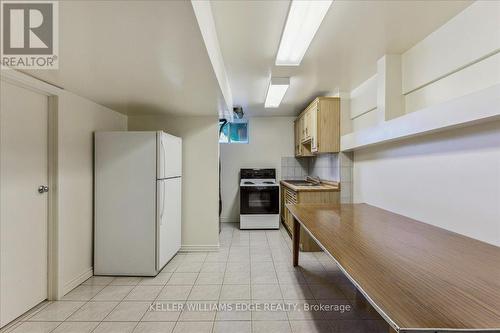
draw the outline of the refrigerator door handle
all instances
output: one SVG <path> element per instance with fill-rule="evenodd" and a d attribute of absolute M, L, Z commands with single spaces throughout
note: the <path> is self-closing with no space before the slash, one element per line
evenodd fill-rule
<path fill-rule="evenodd" d="M 163 171 L 164 177 L 167 177 L 167 151 L 165 143 L 164 144 L 165 139 L 165 135 L 164 134 L 161 141 L 162 141 L 163 156 L 164 156 L 162 163 L 163 167 Z"/>
<path fill-rule="evenodd" d="M 165 215 L 165 182 L 161 182 L 163 183 L 162 190 L 163 188 L 163 199 L 161 211 L 161 218 L 162 216 L 161 222 L 163 226 L 163 215 Z"/>
<path fill-rule="evenodd" d="M 160 139 L 159 137 L 160 145 L 160 151 L 161 149 L 159 156 L 159 165 L 160 171 L 159 169 L 160 175 L 158 175 L 162 178 L 165 177 L 165 156 L 164 141 L 162 136 L 160 133 Z"/>
<path fill-rule="evenodd" d="M 160 220 L 160 226 L 163 225 L 163 218 L 165 206 L 165 181 L 161 181 L 161 203 Z"/>

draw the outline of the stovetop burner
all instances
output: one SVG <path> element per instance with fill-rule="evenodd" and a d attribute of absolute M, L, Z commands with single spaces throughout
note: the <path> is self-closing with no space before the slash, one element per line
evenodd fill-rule
<path fill-rule="evenodd" d="M 279 186 L 279 185 L 276 181 L 276 177 L 275 169 L 240 169 L 240 186 L 249 187 L 262 187 L 264 191 L 265 188 L 269 188 Z"/>

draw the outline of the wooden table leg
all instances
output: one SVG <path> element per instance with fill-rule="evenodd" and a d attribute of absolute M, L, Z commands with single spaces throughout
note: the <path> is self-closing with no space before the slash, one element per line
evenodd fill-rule
<path fill-rule="evenodd" d="M 294 267 L 298 266 L 299 257 L 299 253 L 300 233 L 300 224 L 294 217 L 293 222 L 293 265 Z"/>

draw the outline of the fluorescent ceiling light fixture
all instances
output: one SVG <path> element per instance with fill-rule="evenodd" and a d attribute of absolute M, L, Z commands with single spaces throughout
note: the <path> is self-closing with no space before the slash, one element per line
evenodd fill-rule
<path fill-rule="evenodd" d="M 270 84 L 269 84 L 265 102 L 265 108 L 278 108 L 289 86 L 289 78 L 271 78 Z"/>
<path fill-rule="evenodd" d="M 333 0 L 320 0 L 316 1 L 294 0 L 291 3 L 290 8 L 277 55 L 275 64 L 278 66 L 299 66 L 306 52 Z"/>

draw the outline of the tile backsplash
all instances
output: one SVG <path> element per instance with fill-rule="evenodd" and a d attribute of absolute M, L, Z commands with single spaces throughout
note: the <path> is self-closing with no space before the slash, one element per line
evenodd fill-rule
<path fill-rule="evenodd" d="M 281 179 L 292 180 L 301 180 L 306 178 L 306 176 L 312 176 L 319 177 L 324 180 L 340 181 L 341 187 L 340 199 L 341 203 L 353 203 L 353 152 L 347 153 L 342 152 L 338 154 L 324 154 L 314 157 L 305 158 L 285 157 L 281 157 Z"/>
<path fill-rule="evenodd" d="M 324 180 L 340 181 L 339 171 L 338 158 L 338 154 L 323 154 L 318 156 L 310 158 L 308 172 L 309 176 L 319 177 Z"/>
<path fill-rule="evenodd" d="M 309 161 L 306 159 L 300 159 L 293 157 L 281 157 L 281 179 L 293 180 L 304 179 L 308 175 Z"/>
<path fill-rule="evenodd" d="M 306 176 L 314 176 L 319 177 L 324 180 L 328 180 L 339 181 L 340 179 L 338 158 L 338 154 L 323 154 L 316 157 L 306 158 L 284 157 L 281 158 L 281 179 L 288 179 L 292 180 L 297 179 L 305 179 Z"/>
<path fill-rule="evenodd" d="M 338 157 L 340 160 L 340 165 L 341 169 L 340 171 L 341 193 L 341 197 L 340 199 L 341 203 L 353 203 L 353 157 L 354 157 L 352 152 L 343 152 L 338 155 Z"/>

